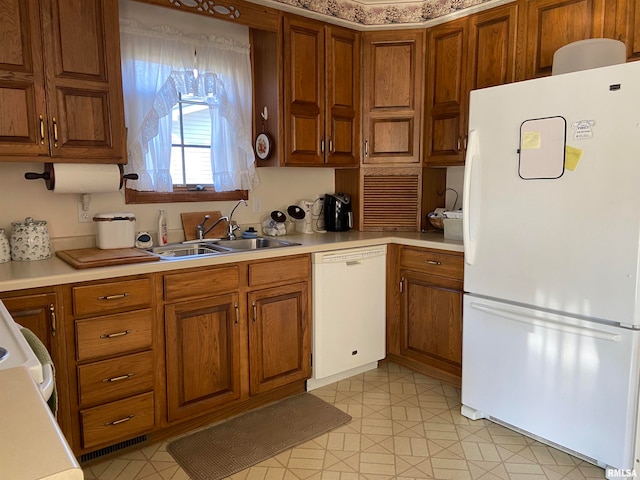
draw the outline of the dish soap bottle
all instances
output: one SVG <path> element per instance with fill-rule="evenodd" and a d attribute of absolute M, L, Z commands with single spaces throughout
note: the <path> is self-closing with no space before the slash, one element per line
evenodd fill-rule
<path fill-rule="evenodd" d="M 159 209 L 158 224 L 158 245 L 162 246 L 167 244 L 167 226 L 166 213 L 164 209 Z"/>

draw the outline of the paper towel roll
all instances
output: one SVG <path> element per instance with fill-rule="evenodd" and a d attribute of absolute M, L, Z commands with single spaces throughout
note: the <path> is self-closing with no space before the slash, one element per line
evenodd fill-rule
<path fill-rule="evenodd" d="M 75 164 L 55 163 L 53 166 L 53 193 L 99 193 L 116 192 L 121 188 L 122 182 L 122 174 L 119 165 L 113 164 Z"/>

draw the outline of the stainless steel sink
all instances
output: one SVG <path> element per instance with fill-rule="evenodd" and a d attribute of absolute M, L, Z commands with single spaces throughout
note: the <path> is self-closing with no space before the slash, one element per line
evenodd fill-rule
<path fill-rule="evenodd" d="M 230 251 L 243 251 L 267 248 L 273 248 L 290 246 L 301 245 L 298 243 L 281 240 L 265 238 L 259 237 L 261 238 L 228 240 L 221 240 L 215 243 L 214 245 Z"/>
<path fill-rule="evenodd" d="M 171 244 L 163 246 L 154 247 L 148 250 L 166 260 L 194 257 L 214 256 L 223 254 L 267 248 L 271 248 L 291 246 L 301 244 L 288 241 L 264 238 L 256 238 L 252 239 L 222 240 L 212 242 L 188 242 Z"/>
<path fill-rule="evenodd" d="M 197 257 L 218 255 L 227 251 L 222 249 L 221 249 L 212 244 L 204 244 L 200 243 L 192 244 L 183 244 L 181 243 L 155 247 L 149 250 L 153 253 L 158 255 L 164 259 L 174 259 L 198 256 Z"/>

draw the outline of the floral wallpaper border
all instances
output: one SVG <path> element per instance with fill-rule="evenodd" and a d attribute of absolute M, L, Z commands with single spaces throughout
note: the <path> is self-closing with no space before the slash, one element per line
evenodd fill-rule
<path fill-rule="evenodd" d="M 338 18 L 347 21 L 363 25 L 380 25 L 414 23 L 420 23 L 467 8 L 484 3 L 490 0 L 424 0 L 416 2 L 374 5 L 361 3 L 350 0 L 275 0 L 280 3 L 309 10 L 321 14 Z"/>
<path fill-rule="evenodd" d="M 375 26 L 399 24 L 419 24 L 433 19 L 488 2 L 493 0 L 413 0 L 403 1 L 392 0 L 396 3 L 365 3 L 352 0 L 270 0 L 291 7 L 301 8 L 316 13 L 364 26 Z M 232 20 L 236 20 L 241 14 L 235 7 L 226 5 L 218 0 L 168 0 L 169 3 L 177 7 L 193 8 L 201 12 L 216 16 L 225 16 Z"/>

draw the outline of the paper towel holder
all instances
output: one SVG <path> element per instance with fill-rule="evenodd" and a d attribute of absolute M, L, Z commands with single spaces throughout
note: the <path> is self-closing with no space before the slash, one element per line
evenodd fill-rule
<path fill-rule="evenodd" d="M 55 169 L 53 163 L 44 163 L 44 172 L 40 173 L 32 172 L 26 172 L 23 177 L 28 180 L 44 179 L 47 190 L 54 190 L 55 186 Z M 124 186 L 125 180 L 138 180 L 138 173 L 131 173 L 125 174 L 122 164 L 118 164 L 120 175 L 120 179 L 119 190 Z"/>

